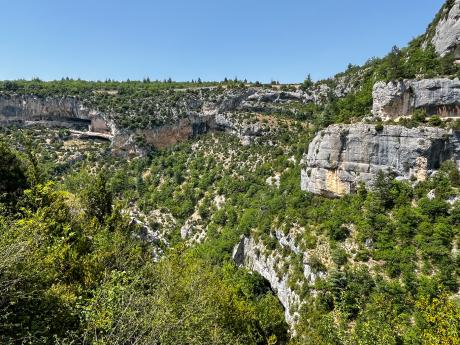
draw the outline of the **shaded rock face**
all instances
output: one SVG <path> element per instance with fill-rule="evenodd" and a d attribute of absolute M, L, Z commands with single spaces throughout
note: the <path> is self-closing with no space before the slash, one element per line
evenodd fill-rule
<path fill-rule="evenodd" d="M 354 125 L 333 125 L 320 132 L 310 144 L 307 155 L 303 158 L 303 163 L 306 167 L 302 169 L 301 178 L 301 186 L 302 190 L 329 196 L 341 196 L 355 191 L 361 181 L 367 186 L 372 186 L 379 172 L 392 173 L 402 179 L 410 179 L 423 180 L 433 171 L 439 168 L 442 162 L 452 158 L 457 159 L 459 147 L 457 135 L 439 128 L 423 127 L 409 129 L 401 126 L 385 126 L 382 130 L 376 129 L 375 125 L 358 124 Z"/>
<path fill-rule="evenodd" d="M 374 85 L 373 92 L 373 114 L 384 119 L 391 119 L 411 115 L 417 109 L 425 109 L 428 115 L 437 115 L 443 117 L 460 117 L 460 81 L 456 79 L 439 78 L 437 79 L 413 80 L 394 81 L 387 83 L 383 82 L 379 82 Z"/>
<path fill-rule="evenodd" d="M 460 43 L 460 0 L 454 0 L 452 7 L 446 7 L 441 15 L 442 16 L 440 20 L 437 24 L 435 28 L 435 32 L 431 42 L 435 48 L 436 51 L 439 55 L 444 56 L 449 53 L 454 51 Z"/>
<path fill-rule="evenodd" d="M 142 156 L 146 154 L 148 150 L 145 146 L 151 146 L 160 149 L 165 148 L 193 137 L 216 129 L 215 120 L 213 116 L 204 116 L 190 115 L 189 117 L 179 120 L 175 123 L 161 126 L 151 129 L 137 129 L 133 131 L 130 130 L 116 129 L 114 137 L 112 141 L 112 151 L 117 155 L 129 157 Z"/>
<path fill-rule="evenodd" d="M 104 113 L 83 106 L 76 98 L 70 97 L 48 97 L 44 98 L 30 95 L 11 95 L 0 93 L 0 124 L 4 125 L 13 124 L 19 124 L 28 125 L 39 124 L 51 127 L 65 127 L 77 129 L 83 129 L 95 132 L 109 134 L 111 131 L 111 126 Z"/>

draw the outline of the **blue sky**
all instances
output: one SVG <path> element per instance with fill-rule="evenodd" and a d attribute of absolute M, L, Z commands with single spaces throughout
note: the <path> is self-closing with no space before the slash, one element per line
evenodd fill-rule
<path fill-rule="evenodd" d="M 383 56 L 395 45 L 403 46 L 411 39 L 423 32 L 443 3 L 443 0 L 260 0 L 125 0 L 0 0 L 2 19 L 0 23 L 0 79 L 10 79 L 39 77 L 46 80 L 68 77 L 96 80 L 110 78 L 119 80 L 144 78 L 159 79 L 190 80 L 200 77 L 204 80 L 221 80 L 225 77 L 264 81 L 277 80 L 284 82 L 302 81 L 309 72 L 314 79 L 325 78 L 345 69 L 348 63 L 361 64 L 373 56 Z"/>

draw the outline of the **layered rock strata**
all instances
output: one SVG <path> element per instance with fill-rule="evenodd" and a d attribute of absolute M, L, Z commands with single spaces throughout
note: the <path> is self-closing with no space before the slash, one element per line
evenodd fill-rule
<path fill-rule="evenodd" d="M 126 116 L 129 120 L 130 114 L 125 115 L 106 113 L 92 109 L 75 97 L 43 97 L 6 93 L 0 93 L 0 125 L 19 125 L 23 126 L 38 125 L 46 127 L 62 127 L 78 130 L 80 135 L 84 136 L 80 131 L 88 131 L 88 137 L 97 137 L 98 133 L 103 134 L 102 139 L 111 139 L 113 153 L 127 157 L 132 157 L 145 154 L 151 146 L 160 149 L 188 139 L 197 135 L 215 131 L 225 131 L 237 136 L 246 144 L 251 143 L 255 138 L 265 133 L 259 123 L 247 123 L 232 115 L 241 112 L 266 112 L 278 105 L 293 102 L 309 102 L 311 96 L 302 91 L 289 92 L 252 88 L 217 91 L 213 94 L 202 92 L 198 89 L 189 92 L 185 91 L 177 91 L 177 101 L 173 104 L 168 103 L 167 96 L 153 100 L 146 99 L 145 102 L 154 102 L 158 113 L 148 115 L 154 119 L 167 111 L 172 115 L 165 121 L 153 126 L 136 126 L 132 128 L 123 127 L 114 119 Z"/>
<path fill-rule="evenodd" d="M 31 95 L 13 95 L 0 93 L 0 124 L 3 125 L 15 124 L 24 125 L 39 124 L 51 127 L 66 127 L 78 129 L 85 129 L 89 131 L 108 134 L 111 130 L 107 116 L 101 112 L 85 107 L 76 97 L 39 97 Z"/>
<path fill-rule="evenodd" d="M 375 125 L 361 124 L 353 125 L 333 125 L 318 133 L 309 146 L 308 152 L 303 159 L 304 167 L 301 174 L 301 190 L 328 196 L 341 196 L 355 191 L 361 182 L 368 186 L 372 186 L 379 172 L 390 173 L 401 179 L 414 180 L 424 180 L 444 162 L 449 159 L 457 160 L 459 156 L 459 147 L 458 134 L 443 129 L 430 127 L 408 128 L 400 126 L 385 126 L 381 128 Z"/>
<path fill-rule="evenodd" d="M 410 80 L 392 81 L 388 83 L 382 82 L 378 82 L 374 85 L 373 92 L 373 115 L 386 120 L 412 115 L 417 108 L 426 111 L 427 115 L 437 115 L 441 117 L 460 117 L 460 83 L 459 79 L 436 78 L 437 79 Z"/>

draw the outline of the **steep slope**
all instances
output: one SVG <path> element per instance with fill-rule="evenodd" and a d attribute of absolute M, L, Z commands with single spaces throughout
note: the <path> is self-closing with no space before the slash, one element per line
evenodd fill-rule
<path fill-rule="evenodd" d="M 437 53 L 442 56 L 456 52 L 457 48 L 460 43 L 460 1 L 456 0 L 449 0 L 444 5 L 434 20 L 430 25 L 427 32 L 425 40 L 425 44 L 432 43 Z"/>
<path fill-rule="evenodd" d="M 459 72 L 448 54 L 441 58 L 419 38 L 402 50 L 394 49 L 387 58 L 370 60 L 364 67 L 351 66 L 345 73 L 299 90 L 279 90 L 251 85 L 217 85 L 175 89 L 173 85 L 152 85 L 148 83 L 87 83 L 79 81 L 3 83 L 0 108 L 2 133 L 24 163 L 24 175 L 30 176 L 29 190 L 11 199 L 18 204 L 0 203 L 0 256 L 2 299 L 0 303 L 0 341 L 15 342 L 18 335 L 31 342 L 155 343 L 176 344 L 180 342 L 230 344 L 398 344 L 449 343 L 460 328 L 460 310 L 455 301 L 459 291 L 460 173 L 451 158 L 458 159 L 458 136 L 450 129 L 426 126 L 423 119 L 417 122 L 383 123 L 370 116 L 373 103 L 380 116 L 395 119 L 423 109 L 427 115 L 458 115 L 457 79 L 449 79 Z M 121 153 L 121 157 L 108 154 L 109 143 L 95 139 L 83 140 L 87 127 L 113 136 L 110 150 Z M 378 174 L 389 170 L 400 178 Z M 437 120 L 438 127 L 455 125 Z M 380 96 L 372 97 L 373 87 Z M 24 128 L 35 123 L 41 127 Z M 360 181 L 369 188 L 359 188 Z"/>

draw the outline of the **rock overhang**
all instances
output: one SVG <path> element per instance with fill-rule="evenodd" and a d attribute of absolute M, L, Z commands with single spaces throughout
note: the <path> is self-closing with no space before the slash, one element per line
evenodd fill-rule
<path fill-rule="evenodd" d="M 373 88 L 373 115 L 386 120 L 413 115 L 415 110 L 420 109 L 425 111 L 427 116 L 437 115 L 443 118 L 460 118 L 460 80 L 457 78 L 452 79 L 446 78 L 432 78 L 434 79 L 410 80 L 398 80 L 387 82 L 377 82 Z"/>

